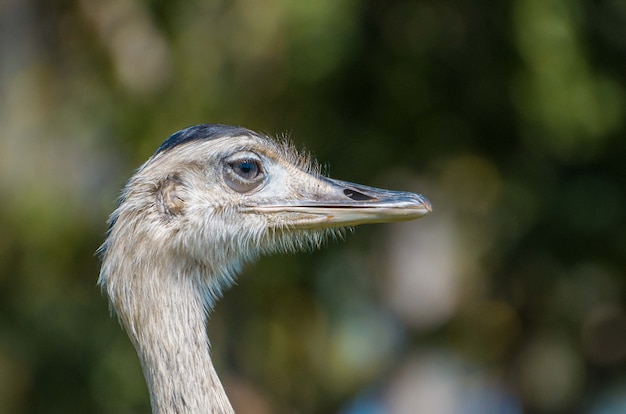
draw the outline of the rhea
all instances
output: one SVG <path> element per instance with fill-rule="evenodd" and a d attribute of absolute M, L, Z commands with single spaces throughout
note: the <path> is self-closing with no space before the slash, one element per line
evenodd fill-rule
<path fill-rule="evenodd" d="M 135 173 L 124 188 L 117 208 L 110 217 L 108 236 L 101 248 L 102 266 L 98 281 L 138 353 L 154 413 L 234 413 L 210 359 L 210 344 L 206 331 L 208 315 L 225 288 L 229 286 L 244 264 L 265 253 L 289 252 L 318 247 L 325 237 L 340 232 L 342 227 L 367 223 L 401 221 L 419 218 L 431 210 L 430 202 L 421 195 L 378 189 L 323 177 L 310 158 L 299 153 L 288 144 L 240 127 L 209 124 L 184 129 L 169 137 Z"/>

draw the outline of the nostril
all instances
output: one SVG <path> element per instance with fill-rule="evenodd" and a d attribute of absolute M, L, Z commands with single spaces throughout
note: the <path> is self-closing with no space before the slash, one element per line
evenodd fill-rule
<path fill-rule="evenodd" d="M 343 189 L 344 196 L 345 195 L 351 199 L 356 201 L 360 201 L 375 200 L 375 198 L 351 189 L 345 189 L 344 191 Z"/>

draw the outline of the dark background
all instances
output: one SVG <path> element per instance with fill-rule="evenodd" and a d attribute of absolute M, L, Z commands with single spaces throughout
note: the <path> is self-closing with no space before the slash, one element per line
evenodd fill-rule
<path fill-rule="evenodd" d="M 120 186 L 168 135 L 186 126 L 209 122 L 233 124 L 276 135 L 286 134 L 313 153 L 334 177 L 370 185 L 421 192 L 433 200 L 434 213 L 417 222 L 363 227 L 318 252 L 265 258 L 247 270 L 219 304 L 209 326 L 215 363 L 238 413 L 607 413 L 626 412 L 626 139 L 624 126 L 626 93 L 626 3 L 622 0 L 387 1 L 379 0 L 152 1 L 130 0 L 3 0 L 0 11 L 0 413 L 148 413 L 149 399 L 135 353 L 95 284 L 100 266 L 94 252 L 102 241 Z"/>

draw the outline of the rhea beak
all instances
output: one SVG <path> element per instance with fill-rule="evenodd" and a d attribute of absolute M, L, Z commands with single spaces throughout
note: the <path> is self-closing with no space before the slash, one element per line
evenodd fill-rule
<path fill-rule="evenodd" d="M 377 223 L 413 220 L 419 218 L 432 211 L 431 202 L 423 196 L 415 193 L 395 191 L 370 187 L 343 181 L 322 177 L 321 182 L 317 190 L 302 199 L 285 202 L 272 203 L 252 208 L 255 212 L 270 213 L 290 213 L 295 216 L 293 225 L 297 227 L 319 227 L 352 226 L 369 223 Z"/>

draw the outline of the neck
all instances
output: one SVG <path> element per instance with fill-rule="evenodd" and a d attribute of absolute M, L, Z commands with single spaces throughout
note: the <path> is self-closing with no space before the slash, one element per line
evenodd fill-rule
<path fill-rule="evenodd" d="M 195 413 L 230 414 L 234 412 L 216 373 L 209 354 L 209 342 L 206 331 L 207 314 L 208 308 L 198 285 L 200 280 L 206 280 L 201 271 L 197 269 L 186 271 L 169 266 L 170 271 L 163 274 L 135 275 L 133 285 L 128 287 L 127 292 L 132 292 L 132 297 L 127 303 L 130 307 L 130 312 L 118 312 L 139 355 L 144 375 L 149 389 L 153 413 L 165 414 L 172 413 Z"/>

